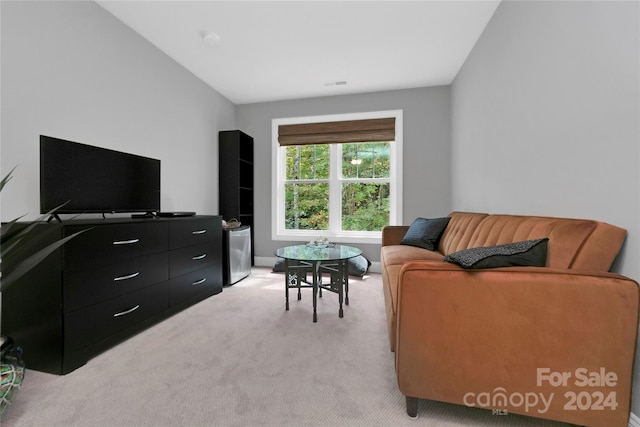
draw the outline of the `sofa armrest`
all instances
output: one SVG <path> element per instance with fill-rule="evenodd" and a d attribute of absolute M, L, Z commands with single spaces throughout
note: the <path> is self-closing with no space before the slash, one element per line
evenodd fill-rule
<path fill-rule="evenodd" d="M 397 321 L 396 367 L 399 389 L 405 395 L 565 421 L 573 424 L 619 426 L 626 425 L 629 414 L 638 323 L 639 290 L 636 281 L 611 273 L 597 273 L 530 267 L 516 267 L 481 270 L 464 270 L 448 263 L 410 262 L 402 267 L 399 278 Z M 573 410 L 572 396 L 587 393 L 589 398 L 597 399 L 597 391 L 614 397 L 616 407 L 603 410 Z M 538 400 L 536 405 L 516 405 L 519 400 L 484 399 L 502 393 L 508 397 L 517 392 L 527 396 L 544 396 L 548 404 Z M 617 378 L 602 385 L 595 380 L 607 375 Z M 567 380 L 551 381 L 549 375 L 559 375 Z M 585 384 L 582 380 L 586 375 L 594 382 Z"/>
<path fill-rule="evenodd" d="M 403 238 L 410 226 L 398 225 L 396 226 L 387 226 L 383 227 L 382 232 L 382 246 L 395 245 L 400 244 L 400 242 Z"/>

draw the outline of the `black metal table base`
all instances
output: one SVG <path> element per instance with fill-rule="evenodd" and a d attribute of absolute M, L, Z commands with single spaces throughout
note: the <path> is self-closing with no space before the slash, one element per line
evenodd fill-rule
<path fill-rule="evenodd" d="M 341 319 L 344 315 L 343 304 L 349 305 L 348 291 L 348 259 L 340 260 L 329 263 L 323 263 L 319 261 L 298 261 L 297 265 L 290 265 L 290 260 L 285 259 L 285 309 L 289 311 L 289 289 L 297 289 L 297 299 L 301 300 L 302 296 L 301 291 L 302 288 L 312 288 L 313 308 L 313 323 L 317 322 L 317 298 L 322 296 L 322 290 L 330 291 L 338 294 L 339 304 L 339 310 L 338 314 Z M 328 273 L 328 281 L 324 284 L 323 275 Z M 308 274 L 312 274 L 311 283 L 308 279 Z"/>

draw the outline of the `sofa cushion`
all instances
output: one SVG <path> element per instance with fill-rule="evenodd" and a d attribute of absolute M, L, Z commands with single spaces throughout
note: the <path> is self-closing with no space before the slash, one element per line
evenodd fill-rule
<path fill-rule="evenodd" d="M 507 267 L 514 266 L 534 266 L 543 267 L 546 263 L 548 238 L 543 238 L 486 247 L 480 247 L 468 249 L 444 256 L 443 261 L 451 262 L 459 265 L 465 268 L 479 269 L 484 268 Z"/>
<path fill-rule="evenodd" d="M 381 247 L 381 264 L 388 265 L 401 265 L 407 262 L 412 261 L 433 260 L 438 261 L 442 260 L 443 254 L 436 251 L 431 251 L 416 247 L 404 245 L 391 245 Z"/>
<path fill-rule="evenodd" d="M 445 255 L 462 250 L 470 248 L 469 242 L 474 231 L 477 227 L 488 215 L 483 213 L 463 212 L 453 212 L 448 215 L 451 219 L 448 224 L 440 240 L 438 251 Z M 490 246 L 488 245 L 473 245 L 476 246 Z M 499 242 L 502 243 L 509 243 L 507 242 Z"/>
<path fill-rule="evenodd" d="M 413 222 L 406 233 L 400 244 L 414 246 L 433 251 L 437 250 L 439 241 L 450 219 L 449 217 L 435 218 L 429 219 L 418 217 Z"/>
<path fill-rule="evenodd" d="M 547 258 L 547 266 L 551 268 L 572 268 L 573 261 L 579 253 L 585 249 L 585 244 L 588 238 L 597 226 L 597 221 L 587 220 L 536 216 L 498 215 L 493 214 L 485 217 L 474 230 L 466 248 L 460 248 L 456 250 L 471 248 L 491 246 L 542 238 L 549 238 Z"/>

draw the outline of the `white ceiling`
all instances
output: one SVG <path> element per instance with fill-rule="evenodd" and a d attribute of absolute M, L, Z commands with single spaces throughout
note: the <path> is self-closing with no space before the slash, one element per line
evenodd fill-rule
<path fill-rule="evenodd" d="M 191 72 L 236 104 L 359 93 L 450 84 L 453 80 L 500 2 L 496 0 L 457 1 L 236 1 L 125 1 L 103 0 L 97 3 Z M 201 33 L 209 31 L 220 36 L 219 45 L 211 47 L 204 44 Z M 337 81 L 347 81 L 346 85 L 326 85 Z"/>

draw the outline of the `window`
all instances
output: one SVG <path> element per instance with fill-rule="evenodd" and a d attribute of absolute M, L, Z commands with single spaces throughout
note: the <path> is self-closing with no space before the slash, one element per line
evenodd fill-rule
<path fill-rule="evenodd" d="M 382 112 L 283 119 L 273 120 L 273 189 L 272 210 L 273 226 L 272 237 L 276 240 L 305 240 L 324 235 L 333 241 L 342 242 L 379 243 L 383 225 L 396 224 L 401 215 L 401 191 L 402 111 Z M 362 130 L 361 125 L 370 128 Z"/>

